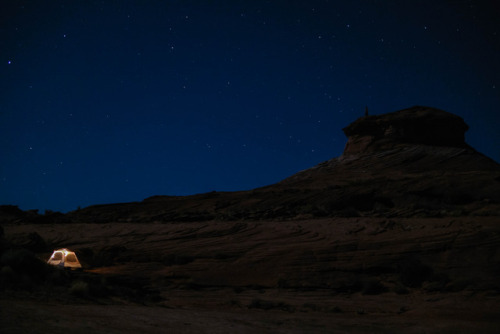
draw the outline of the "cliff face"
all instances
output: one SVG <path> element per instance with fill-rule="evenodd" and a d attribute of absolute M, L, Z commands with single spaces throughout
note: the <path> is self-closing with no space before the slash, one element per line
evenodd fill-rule
<path fill-rule="evenodd" d="M 319 215 L 344 215 L 343 211 L 352 209 L 361 215 L 408 216 L 423 215 L 428 216 L 451 215 L 495 215 L 500 213 L 500 165 L 472 148 L 464 140 L 465 131 L 469 128 L 462 118 L 447 112 L 433 108 L 416 106 L 411 108 L 380 115 L 362 117 L 343 129 L 349 140 L 342 155 L 300 172 L 278 183 L 274 188 L 289 189 L 300 189 L 301 193 L 310 192 L 303 196 L 303 203 L 307 202 L 315 208 Z"/>
<path fill-rule="evenodd" d="M 407 144 L 419 144 L 437 146 L 460 147 L 466 147 L 465 138 L 465 133 L 469 128 L 462 118 L 447 112 L 434 108 L 419 106 L 415 106 L 410 108 L 386 114 L 374 116 L 367 116 L 360 118 L 343 129 L 344 133 L 349 138 L 344 151 L 344 155 L 366 152 L 384 150 Z"/>

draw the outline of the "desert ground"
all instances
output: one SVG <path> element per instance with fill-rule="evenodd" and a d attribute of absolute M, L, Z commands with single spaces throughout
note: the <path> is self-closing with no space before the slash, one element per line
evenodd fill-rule
<path fill-rule="evenodd" d="M 65 279 L 41 283 L 28 291 L 4 290 L 0 298 L 2 333 L 165 333 L 346 333 L 497 333 L 500 329 L 500 301 L 498 275 L 500 228 L 497 217 L 388 218 L 369 218 L 358 217 L 284 221 L 227 221 L 156 223 L 70 224 L 8 224 L 3 226 L 6 240 L 19 243 L 35 231 L 46 244 L 46 252 L 37 253 L 38 258 L 48 260 L 51 248 L 66 247 L 76 251 L 83 266 L 83 271 L 64 271 Z"/>

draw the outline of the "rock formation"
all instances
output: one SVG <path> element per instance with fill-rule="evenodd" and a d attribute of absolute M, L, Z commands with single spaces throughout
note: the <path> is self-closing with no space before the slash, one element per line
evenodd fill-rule
<path fill-rule="evenodd" d="M 466 147 L 465 138 L 465 133 L 469 128 L 462 118 L 447 112 L 434 108 L 419 106 L 415 106 L 410 108 L 386 114 L 374 116 L 366 116 L 358 119 L 343 129 L 344 133 L 349 138 L 343 154 L 350 154 L 371 151 L 378 151 L 392 148 L 399 145 L 410 144 L 419 144 L 437 146 Z"/>
<path fill-rule="evenodd" d="M 214 192 L 189 196 L 153 196 L 141 202 L 93 206 L 72 212 L 60 217 L 73 222 L 160 222 L 183 221 L 289 219 L 348 216 L 421 217 L 492 215 L 500 215 L 500 164 L 481 154 L 465 143 L 464 134 L 468 127 L 462 118 L 441 110 L 427 107 L 413 107 L 408 109 L 375 116 L 368 115 L 357 120 L 343 129 L 348 138 L 344 154 L 291 176 L 275 184 L 248 191 L 232 192 Z M 56 216 L 32 218 L 14 215 L 18 218 L 7 216 L 8 220 L 42 222 Z"/>

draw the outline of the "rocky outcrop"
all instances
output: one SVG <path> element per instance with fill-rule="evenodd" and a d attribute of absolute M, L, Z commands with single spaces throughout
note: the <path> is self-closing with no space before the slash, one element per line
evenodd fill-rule
<path fill-rule="evenodd" d="M 344 155 L 385 150 L 393 148 L 397 146 L 411 144 L 419 144 L 437 146 L 462 147 L 466 147 L 465 138 L 465 133 L 468 129 L 467 125 L 461 117 L 438 109 L 421 106 L 415 106 L 410 108 L 386 114 L 373 116 L 366 116 L 358 119 L 343 129 L 344 133 L 349 138 L 344 151 Z"/>

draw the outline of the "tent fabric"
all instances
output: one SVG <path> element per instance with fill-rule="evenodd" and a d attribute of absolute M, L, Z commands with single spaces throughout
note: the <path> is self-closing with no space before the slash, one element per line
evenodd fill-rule
<path fill-rule="evenodd" d="M 47 262 L 47 263 L 52 265 L 67 268 L 76 269 L 83 268 L 77 258 L 75 253 L 67 249 L 63 248 L 63 249 L 54 250 L 53 254 Z"/>

